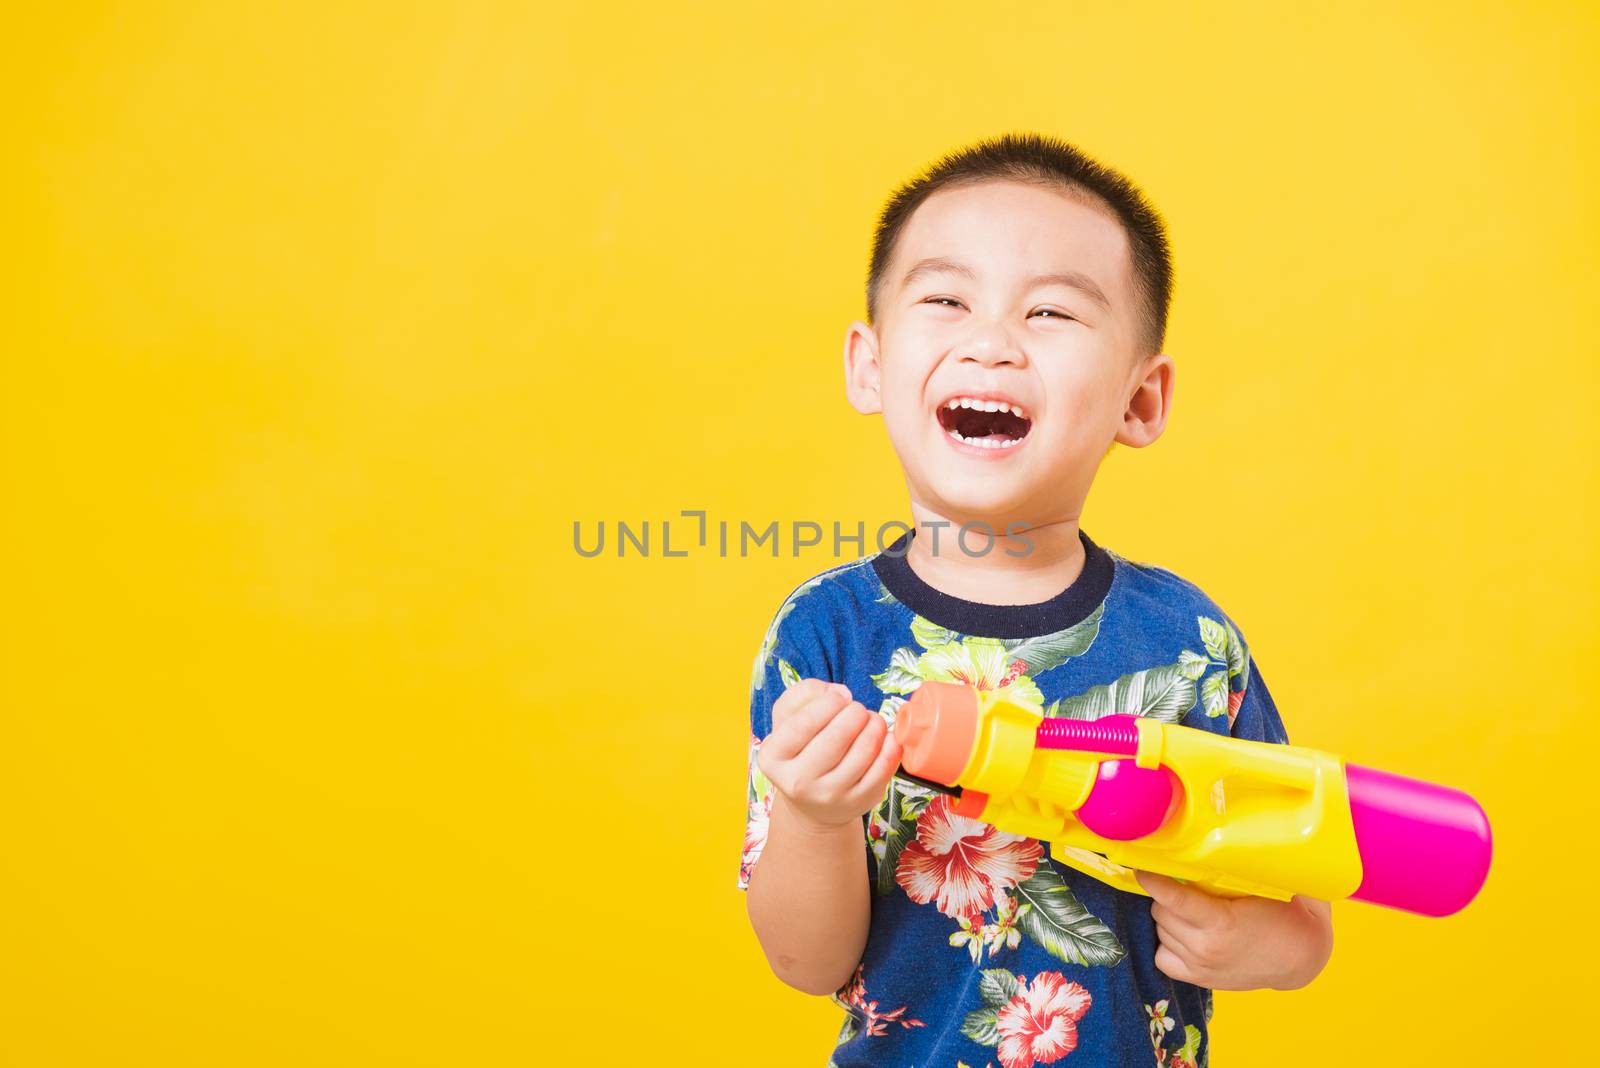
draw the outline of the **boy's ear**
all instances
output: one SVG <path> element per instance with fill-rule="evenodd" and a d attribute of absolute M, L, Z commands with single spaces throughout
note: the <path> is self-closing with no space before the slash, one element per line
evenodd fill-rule
<path fill-rule="evenodd" d="M 1161 435 L 1171 412 L 1174 390 L 1175 364 L 1171 356 L 1165 353 L 1158 353 L 1142 361 L 1134 377 L 1132 391 L 1119 429 L 1114 440 L 1137 449 L 1153 443 Z"/>
<path fill-rule="evenodd" d="M 880 368 L 878 356 L 878 340 L 872 327 L 859 320 L 850 323 L 844 343 L 844 363 L 847 397 L 851 405 L 861 414 L 876 414 L 882 412 L 880 388 Z"/>

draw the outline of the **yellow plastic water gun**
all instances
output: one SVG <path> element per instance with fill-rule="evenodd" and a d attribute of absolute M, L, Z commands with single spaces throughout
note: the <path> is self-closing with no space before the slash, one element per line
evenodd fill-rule
<path fill-rule="evenodd" d="M 1050 842 L 1052 858 L 1121 890 L 1146 894 L 1131 873 L 1140 868 L 1184 880 L 1218 896 L 1351 898 L 1433 917 L 1456 913 L 1476 896 L 1486 877 L 1493 849 L 1488 819 L 1478 802 L 1459 790 L 1352 764 L 1318 749 L 1245 740 L 1123 713 L 1094 720 L 1057 719 L 985 691 L 955 683 L 925 682 L 898 711 L 893 733 L 903 746 L 902 775 L 958 796 L 953 811 L 1006 831 Z"/>

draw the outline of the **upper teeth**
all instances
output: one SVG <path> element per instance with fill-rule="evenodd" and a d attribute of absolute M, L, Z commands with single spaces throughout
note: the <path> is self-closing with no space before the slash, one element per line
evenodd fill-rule
<path fill-rule="evenodd" d="M 1024 412 L 1019 406 L 996 400 L 983 400 L 965 397 L 957 397 L 947 401 L 945 407 L 950 409 L 963 408 L 988 412 L 1008 411 L 1020 418 L 1024 418 Z"/>

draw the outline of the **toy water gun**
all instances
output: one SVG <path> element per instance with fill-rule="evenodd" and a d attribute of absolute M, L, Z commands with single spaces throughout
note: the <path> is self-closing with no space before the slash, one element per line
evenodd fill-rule
<path fill-rule="evenodd" d="M 1295 893 L 1325 900 L 1350 898 L 1424 915 L 1446 917 L 1473 900 L 1486 878 L 1493 847 L 1488 819 L 1478 802 L 1459 790 L 1344 762 L 1336 756 L 1310 748 L 1251 741 L 1133 715 L 1115 714 L 1092 720 L 1045 718 L 1040 711 L 965 685 L 926 681 L 898 711 L 893 732 L 903 747 L 901 776 L 957 796 L 952 811 L 1009 832 L 1048 841 L 1054 859 L 1119 889 L 1149 896 L 1133 877 L 1133 868 L 1159 872 L 1223 897 L 1257 896 L 1288 901 Z"/>

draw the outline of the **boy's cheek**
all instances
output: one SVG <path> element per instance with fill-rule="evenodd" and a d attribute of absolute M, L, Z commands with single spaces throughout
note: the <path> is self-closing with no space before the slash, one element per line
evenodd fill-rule
<path fill-rule="evenodd" d="M 884 427 L 896 452 L 904 463 L 930 436 L 930 428 L 919 414 L 902 404 L 898 406 L 886 405 L 883 413 Z"/>

